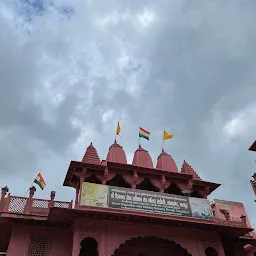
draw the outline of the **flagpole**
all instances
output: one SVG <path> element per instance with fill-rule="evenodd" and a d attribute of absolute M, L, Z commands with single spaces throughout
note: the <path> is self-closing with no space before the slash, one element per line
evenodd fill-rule
<path fill-rule="evenodd" d="M 164 150 L 164 140 L 163 138 L 162 146 L 162 150 Z"/>
<path fill-rule="evenodd" d="M 33 181 L 26 193 L 24 197 L 26 197 L 27 194 L 34 183 L 34 181 Z"/>

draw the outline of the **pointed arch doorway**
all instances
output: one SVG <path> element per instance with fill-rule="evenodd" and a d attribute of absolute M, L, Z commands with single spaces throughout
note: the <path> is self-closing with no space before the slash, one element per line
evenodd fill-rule
<path fill-rule="evenodd" d="M 123 244 L 121 244 L 119 248 L 115 250 L 114 254 L 111 256 L 156 256 L 154 255 L 169 256 L 173 255 L 176 256 L 193 256 L 187 252 L 187 250 L 182 247 L 174 242 L 167 239 L 158 238 L 158 237 L 153 236 L 151 237 L 139 237 L 128 240 Z"/>

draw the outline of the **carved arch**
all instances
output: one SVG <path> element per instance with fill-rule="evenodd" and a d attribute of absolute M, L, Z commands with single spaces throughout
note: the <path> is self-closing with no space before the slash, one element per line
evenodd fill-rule
<path fill-rule="evenodd" d="M 127 179 L 120 174 L 118 172 L 111 180 L 107 181 L 107 183 L 106 184 L 111 186 L 115 186 L 127 188 L 131 188 L 131 186 Z"/>
<path fill-rule="evenodd" d="M 99 255 L 98 250 L 98 244 L 96 240 L 94 238 L 90 237 L 86 237 L 81 241 L 80 246 L 81 246 L 79 256 L 97 256 Z"/>
<path fill-rule="evenodd" d="M 182 195 L 182 192 L 180 188 L 177 183 L 172 182 L 164 191 L 165 193 L 177 195 Z"/>
<path fill-rule="evenodd" d="M 173 241 L 167 239 L 159 238 L 155 236 L 150 236 L 152 237 L 138 237 L 127 240 L 116 249 L 112 255 L 113 256 L 139 256 L 137 255 L 150 256 L 156 255 L 167 256 L 171 255 L 180 256 L 192 256 L 192 255 L 188 253 L 188 251 L 179 244 L 177 244 Z"/>
<path fill-rule="evenodd" d="M 137 185 L 136 188 L 142 190 L 146 190 L 150 191 L 159 192 L 159 189 L 153 184 L 149 178 L 145 177 L 142 181 L 142 182 Z"/>
<path fill-rule="evenodd" d="M 100 179 L 99 179 L 97 175 L 93 174 L 91 174 L 83 180 L 86 182 L 100 184 L 102 183 Z"/>

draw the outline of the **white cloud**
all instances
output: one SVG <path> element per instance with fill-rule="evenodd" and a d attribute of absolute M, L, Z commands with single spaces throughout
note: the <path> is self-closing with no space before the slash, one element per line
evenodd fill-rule
<path fill-rule="evenodd" d="M 0 127 L 1 143 L 5 145 L 0 152 L 2 187 L 21 172 L 22 179 L 31 180 L 35 170 L 43 170 L 49 180 L 54 166 L 54 177 L 64 177 L 70 160 L 81 158 L 88 144 L 92 141 L 102 159 L 106 157 L 108 147 L 113 143 L 117 120 L 121 121 L 122 137 L 118 138 L 125 151 L 130 162 L 138 143 L 138 127 L 142 126 L 150 130 L 152 135 L 149 142 L 142 142 L 155 160 L 161 149 L 161 139 L 163 127 L 175 132 L 175 141 L 166 144 L 166 151 L 172 154 L 179 165 L 185 157 L 200 175 L 210 181 L 223 182 L 218 198 L 231 199 L 235 197 L 242 201 L 248 202 L 247 198 L 250 194 L 247 177 L 251 175 L 250 157 L 245 153 L 255 133 L 255 122 L 256 108 L 254 96 L 256 92 L 255 57 L 255 5 L 248 1 L 243 6 L 234 1 L 165 1 L 160 1 L 153 5 L 148 1 L 129 2 L 111 1 L 60 0 L 54 2 L 59 7 L 71 4 L 72 14 L 66 17 L 58 8 L 47 5 L 45 10 L 39 15 L 32 11 L 30 19 L 9 1 L 0 1 Z M 47 186 L 46 194 L 55 186 L 59 189 L 64 179 L 58 179 Z M 13 194 L 23 193 L 23 189 L 19 188 L 12 180 L 10 189 Z M 253 207 L 247 202 L 251 217 L 254 212 Z M 69 198 L 71 194 L 61 193 L 62 199 Z M 217 106 L 221 98 L 228 102 Z"/>
<path fill-rule="evenodd" d="M 138 13 L 137 17 L 142 28 L 147 28 L 153 21 L 154 23 L 155 17 L 155 15 L 154 10 L 153 10 L 149 8 L 145 8 L 141 13 Z"/>

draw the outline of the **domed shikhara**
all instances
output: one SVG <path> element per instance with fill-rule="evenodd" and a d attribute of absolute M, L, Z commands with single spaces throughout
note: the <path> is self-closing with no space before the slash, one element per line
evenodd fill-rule
<path fill-rule="evenodd" d="M 136 151 L 135 151 L 133 160 L 132 165 L 134 165 L 149 168 L 154 168 L 153 165 L 153 163 L 151 157 L 147 151 L 140 146 L 139 147 Z"/>
<path fill-rule="evenodd" d="M 178 169 L 176 164 L 171 156 L 172 155 L 167 154 L 163 149 L 162 152 L 158 157 L 156 168 L 159 169 L 171 172 L 175 172 L 178 173 Z"/>
<path fill-rule="evenodd" d="M 92 144 L 91 142 L 90 144 L 86 151 L 82 160 L 83 163 L 97 164 L 101 164 L 100 159 L 98 155 L 97 151 Z"/>
<path fill-rule="evenodd" d="M 120 163 L 123 164 L 127 164 L 127 160 L 126 155 L 122 147 L 115 141 L 114 140 L 114 144 L 111 145 L 108 152 L 106 160 L 110 162 Z"/>
<path fill-rule="evenodd" d="M 184 160 L 181 170 L 181 174 L 182 173 L 193 175 L 193 178 L 197 180 L 202 180 L 193 168 Z"/>

